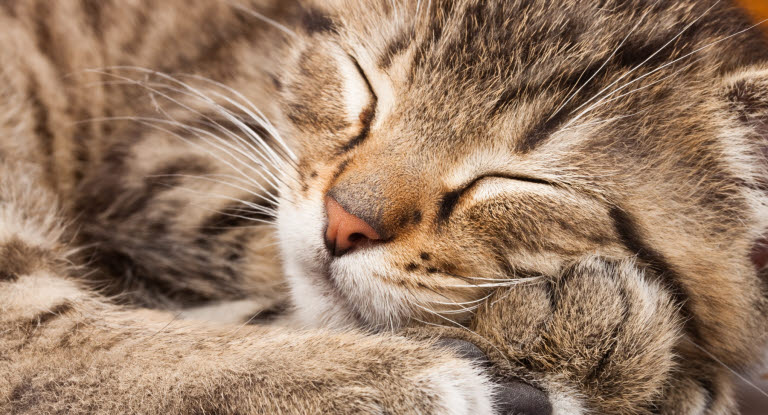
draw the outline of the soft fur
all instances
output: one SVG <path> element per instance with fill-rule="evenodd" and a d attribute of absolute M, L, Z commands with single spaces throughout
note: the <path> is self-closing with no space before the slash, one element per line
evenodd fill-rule
<path fill-rule="evenodd" d="M 0 0 L 0 215 L 0 408 L 9 413 L 418 413 L 469 414 L 518 409 L 515 381 L 544 392 L 549 402 L 535 413 L 735 414 L 732 371 L 749 371 L 759 363 L 768 330 L 768 44 L 729 1 L 575 0 L 390 0 L 214 1 Z M 324 242 L 327 196 L 375 228 L 383 239 L 342 256 L 333 256 Z M 254 306 L 249 325 L 218 326 L 180 319 L 229 301 Z M 482 349 L 492 363 L 485 367 L 435 342 L 437 338 L 464 339 Z"/>

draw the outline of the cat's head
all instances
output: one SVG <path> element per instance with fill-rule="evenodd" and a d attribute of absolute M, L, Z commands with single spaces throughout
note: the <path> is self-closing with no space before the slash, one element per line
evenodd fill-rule
<path fill-rule="evenodd" d="M 768 229 L 765 201 L 746 189 L 766 185 L 754 135 L 728 100 L 743 103 L 748 97 L 729 94 L 735 84 L 756 74 L 724 75 L 753 60 L 759 37 L 753 31 L 726 38 L 747 27 L 738 14 L 725 5 L 707 1 L 542 1 L 474 0 L 394 1 L 306 1 L 304 23 L 295 30 L 277 79 L 283 116 L 280 132 L 295 144 L 296 168 L 288 170 L 277 222 L 283 259 L 302 317 L 331 324 L 359 324 L 380 329 L 421 321 L 440 324 L 465 321 L 491 289 L 554 275 L 563 265 L 583 255 L 633 256 L 666 276 L 682 298 L 704 288 L 684 280 L 729 268 L 754 273 L 749 257 L 759 228 Z"/>

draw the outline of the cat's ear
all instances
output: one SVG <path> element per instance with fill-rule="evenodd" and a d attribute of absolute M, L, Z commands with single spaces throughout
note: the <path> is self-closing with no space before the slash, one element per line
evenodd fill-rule
<path fill-rule="evenodd" d="M 737 116 L 741 122 L 745 123 L 747 127 L 755 128 L 757 133 L 768 141 L 768 65 L 762 65 L 748 68 L 724 77 L 723 95 L 731 112 Z"/>

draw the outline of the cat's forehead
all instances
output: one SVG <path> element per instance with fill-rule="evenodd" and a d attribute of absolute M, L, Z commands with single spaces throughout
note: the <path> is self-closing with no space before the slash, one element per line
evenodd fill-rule
<path fill-rule="evenodd" d="M 312 24 L 335 34 L 334 39 L 362 64 L 369 76 L 379 83 L 384 100 L 397 94 L 413 108 L 429 109 L 435 118 L 444 118 L 448 113 L 477 114 L 474 119 L 483 122 L 496 114 L 531 101 L 561 100 L 582 82 L 589 80 L 591 89 L 578 90 L 583 94 L 596 93 L 620 72 L 639 64 L 651 68 L 668 60 L 675 47 L 688 41 L 685 29 L 697 22 L 707 10 L 705 2 L 679 2 L 677 6 L 665 2 L 627 1 L 577 1 L 561 4 L 544 1 L 461 0 L 453 1 L 393 1 L 349 2 L 339 0 L 327 3 L 321 12 L 314 8 Z M 343 9 L 343 14 L 333 14 L 334 7 Z M 673 39 L 676 44 L 666 48 Z M 322 20 L 318 16 L 328 12 Z"/>
<path fill-rule="evenodd" d="M 717 2 L 685 0 L 674 2 L 635 0 L 576 0 L 562 4 L 543 0 L 460 0 L 351 2 L 340 0 L 309 7 L 308 33 L 325 41 L 325 50 L 335 50 L 335 62 L 349 61 L 359 65 L 377 97 L 373 134 L 388 146 L 388 151 L 396 151 L 399 142 L 406 151 L 455 156 L 457 160 L 474 159 L 472 154 L 529 153 L 543 144 L 556 146 L 586 138 L 599 142 L 585 145 L 599 148 L 608 139 L 627 140 L 639 128 L 650 123 L 669 126 L 665 136 L 673 137 L 674 119 L 689 118 L 696 113 L 682 111 L 692 90 L 698 88 L 699 94 L 715 86 L 700 81 L 737 63 L 722 59 L 724 49 L 750 49 L 741 39 L 728 40 L 733 31 L 717 19 L 727 10 Z M 347 108 L 365 110 L 365 83 L 356 78 L 354 65 L 344 63 L 337 71 Z M 355 119 L 359 114 L 348 113 L 347 119 Z M 661 135 L 651 136 L 644 130 L 649 141 Z"/>

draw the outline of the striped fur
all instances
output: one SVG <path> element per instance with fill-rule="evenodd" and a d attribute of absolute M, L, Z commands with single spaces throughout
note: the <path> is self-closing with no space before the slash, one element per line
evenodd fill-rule
<path fill-rule="evenodd" d="M 768 243 L 768 44 L 729 1 L 577 0 L 561 3 L 538 0 L 208 1 L 0 0 L 0 239 L 0 408 L 10 413 L 219 413 L 490 413 L 515 406 L 510 380 L 522 381 L 546 393 L 553 413 L 682 414 L 735 414 L 732 372 L 755 368 L 768 339 Z M 383 242 L 335 259 L 324 246 L 324 198 L 329 195 L 377 230 Z M 258 306 L 257 326 L 213 326 L 172 317 L 194 316 L 228 302 Z M 464 339 L 480 347 L 493 364 L 485 369 L 434 343 L 436 337 Z"/>

